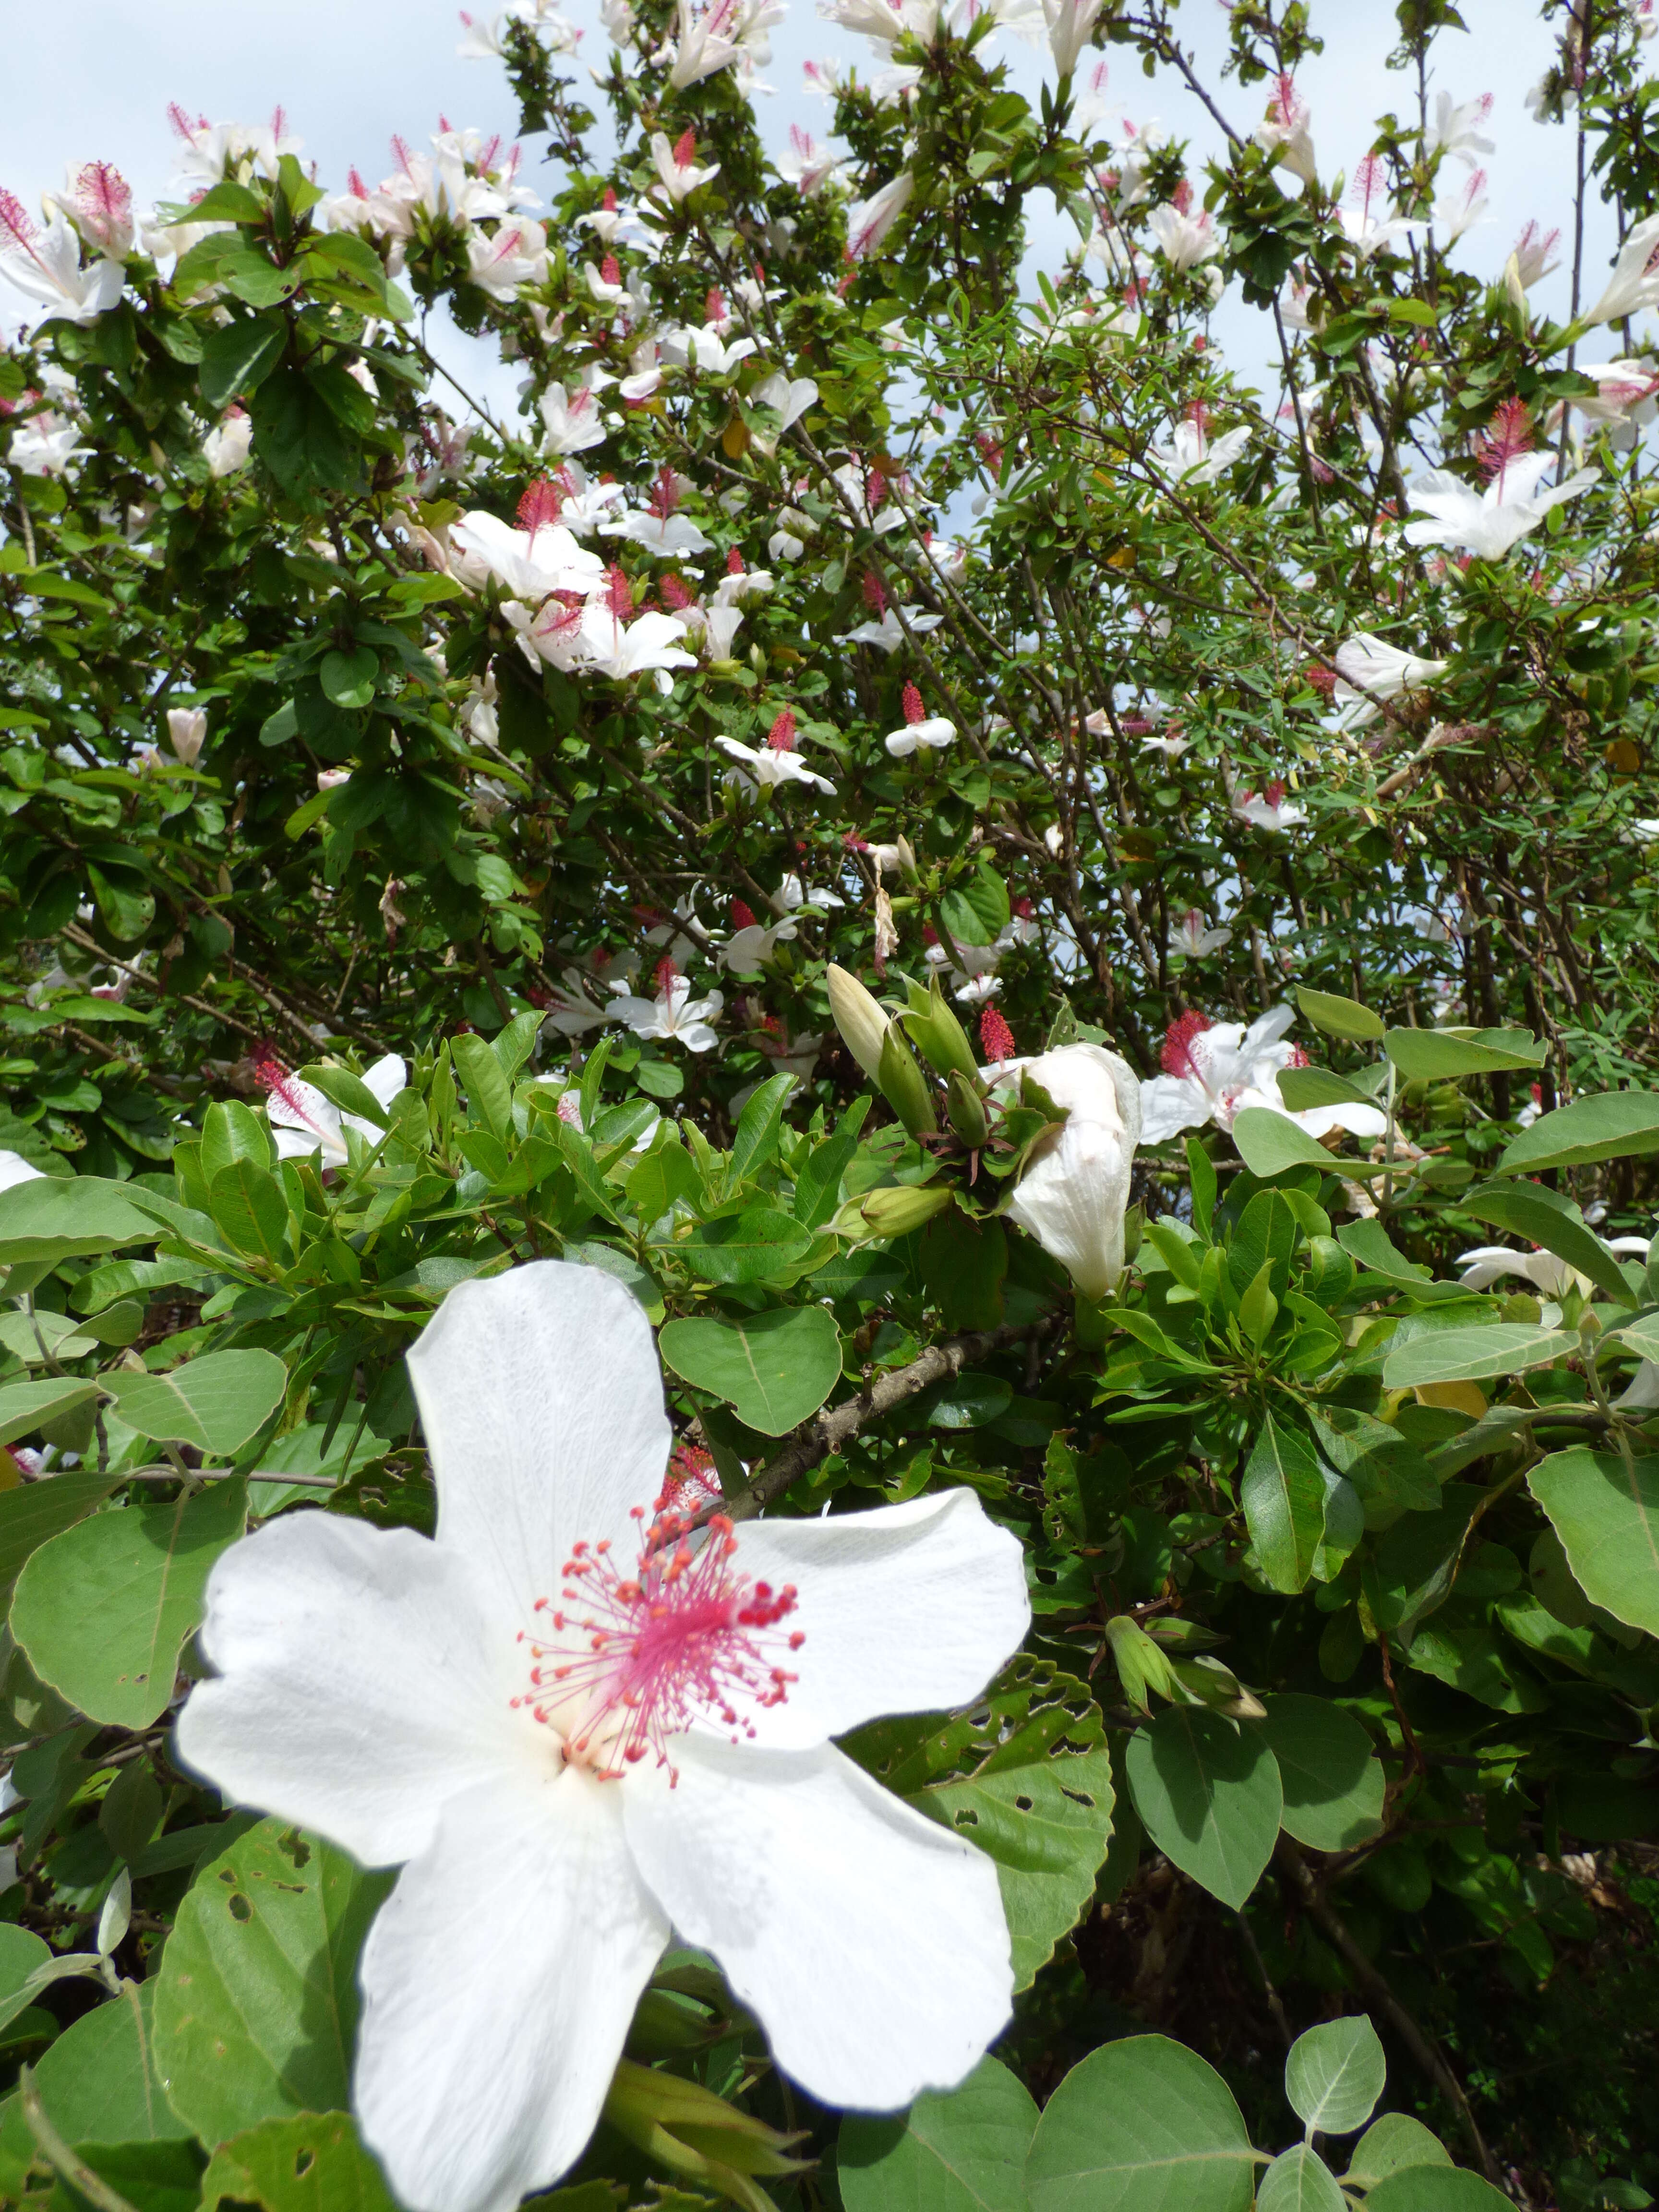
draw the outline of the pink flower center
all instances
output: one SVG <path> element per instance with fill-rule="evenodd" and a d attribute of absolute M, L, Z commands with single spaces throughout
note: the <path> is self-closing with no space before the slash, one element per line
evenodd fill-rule
<path fill-rule="evenodd" d="M 1015 1056 L 1015 1042 L 1009 1024 L 996 1008 L 988 1005 L 981 1012 L 980 1022 L 981 1043 L 989 1063 L 999 1063 Z"/>
<path fill-rule="evenodd" d="M 1190 1010 L 1170 1025 L 1160 1055 L 1160 1064 L 1166 1073 L 1179 1078 L 1203 1081 L 1194 1049 L 1197 1039 L 1212 1026 L 1210 1018 L 1196 1010 Z"/>
<path fill-rule="evenodd" d="M 613 254 L 606 254 L 601 264 L 600 274 L 604 283 L 611 286 L 619 286 L 621 283 L 621 274 L 618 262 Z"/>
<path fill-rule="evenodd" d="M 564 493 L 557 481 L 548 477 L 542 477 L 532 483 L 521 496 L 517 511 L 519 523 L 529 534 L 532 541 L 538 530 L 555 522 L 563 503 Z"/>
<path fill-rule="evenodd" d="M 792 709 L 786 708 L 779 714 L 769 731 L 767 741 L 769 747 L 775 752 L 783 753 L 793 752 L 796 748 L 796 721 Z"/>
<path fill-rule="evenodd" d="M 690 167 L 696 161 L 696 143 L 695 130 L 689 127 L 676 143 L 672 150 L 672 157 L 675 167 L 683 169 Z"/>
<path fill-rule="evenodd" d="M 529 1690 L 512 1700 L 562 1735 L 564 1759 L 588 1766 L 599 1780 L 615 1780 L 652 1752 L 676 1781 L 668 1741 L 700 1718 L 719 1723 L 737 1741 L 757 1733 L 744 1706 L 769 1709 L 783 1704 L 797 1675 L 779 1662 L 805 1641 L 801 1631 L 772 1633 L 797 1606 L 796 1589 L 745 1578 L 732 1565 L 738 1547 L 731 1520 L 717 1514 L 699 1548 L 680 1518 L 659 1519 L 646 1531 L 637 1568 L 630 1576 L 617 1568 L 609 1541 L 574 1545 L 559 1603 L 539 1598 L 535 1609 L 547 1622 L 534 1636 L 521 1635 L 532 1656 Z M 700 1468 L 687 1472 L 703 1489 L 708 1483 Z"/>
<path fill-rule="evenodd" d="M 906 723 L 913 726 L 924 719 L 924 707 L 918 687 L 912 682 L 907 682 L 902 690 L 902 705 Z"/>

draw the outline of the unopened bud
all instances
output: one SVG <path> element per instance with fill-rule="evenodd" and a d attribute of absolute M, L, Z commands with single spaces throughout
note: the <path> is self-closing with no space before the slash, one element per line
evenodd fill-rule
<path fill-rule="evenodd" d="M 1257 1720 L 1267 1717 L 1266 1708 L 1223 1662 L 1207 1655 L 1170 1660 L 1171 1670 L 1190 1697 L 1229 1718 Z"/>
<path fill-rule="evenodd" d="M 983 1102 L 975 1084 L 965 1078 L 959 1070 L 951 1070 L 947 1081 L 947 1114 L 952 1131 L 973 1151 L 983 1149 L 989 1132 Z"/>
<path fill-rule="evenodd" d="M 970 1079 L 977 1077 L 978 1061 L 960 1022 L 943 996 L 935 975 L 926 996 L 916 994 L 910 1010 L 902 1017 L 906 1030 L 931 1066 L 943 1077 L 956 1070 Z"/>
<path fill-rule="evenodd" d="M 623 2059 L 620 2060 L 601 2114 L 605 2120 L 648 2159 L 753 2212 L 775 2212 L 772 2200 L 752 2177 L 787 2177 L 803 2170 L 804 2162 L 789 2155 L 800 2135 L 785 2135 L 730 2105 L 692 2080 Z"/>
<path fill-rule="evenodd" d="M 866 1192 L 846 1203 L 830 1224 L 833 1234 L 855 1243 L 874 1238 L 896 1238 L 910 1233 L 952 1204 L 952 1194 L 945 1184 L 883 1186 Z"/>
<path fill-rule="evenodd" d="M 937 1121 L 927 1082 L 915 1058 L 896 1029 L 890 1023 L 883 1041 L 877 1078 L 881 1091 L 908 1133 L 914 1137 L 936 1133 Z"/>
<path fill-rule="evenodd" d="M 1150 1696 L 1154 1693 L 1173 1702 L 1179 1699 L 1180 1693 L 1169 1658 L 1129 1615 L 1113 1616 L 1105 1625 L 1105 1633 L 1127 1700 L 1144 1714 L 1150 1711 Z"/>
<path fill-rule="evenodd" d="M 908 838 L 901 834 L 896 837 L 896 845 L 899 870 L 904 879 L 915 888 L 920 885 L 920 875 L 914 850 Z"/>
<path fill-rule="evenodd" d="M 1528 312 L 1528 296 L 1521 277 L 1517 255 L 1513 251 L 1506 262 L 1503 274 L 1503 280 L 1509 299 L 1524 318 Z"/>
<path fill-rule="evenodd" d="M 872 1082 L 879 1082 L 883 1047 L 891 1028 L 890 1018 L 875 998 L 854 976 L 836 963 L 826 967 L 825 979 L 832 1017 L 841 1036 L 861 1069 Z"/>

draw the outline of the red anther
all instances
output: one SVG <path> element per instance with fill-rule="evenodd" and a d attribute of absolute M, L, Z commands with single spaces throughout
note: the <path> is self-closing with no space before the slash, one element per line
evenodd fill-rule
<path fill-rule="evenodd" d="M 657 963 L 654 973 L 658 990 L 660 994 L 668 994 L 681 973 L 672 957 L 665 956 Z"/>
<path fill-rule="evenodd" d="M 1195 1079 L 1200 1075 L 1194 1052 L 1196 1040 L 1212 1025 L 1209 1018 L 1196 1010 L 1190 1010 L 1170 1024 L 1160 1055 L 1160 1065 L 1165 1073 L 1176 1077 Z"/>
<path fill-rule="evenodd" d="M 727 309 L 722 292 L 717 288 L 713 288 L 707 293 L 704 307 L 706 323 L 718 324 L 726 320 Z"/>
<path fill-rule="evenodd" d="M 728 574 L 734 576 L 742 575 L 746 572 L 740 550 L 734 544 L 729 550 L 726 562 Z"/>
<path fill-rule="evenodd" d="M 520 526 L 528 532 L 532 541 L 538 530 L 555 522 L 563 505 L 563 493 L 556 482 L 546 477 L 532 482 L 521 496 L 516 511 Z"/>
<path fill-rule="evenodd" d="M 675 166 L 681 168 L 690 167 L 696 162 L 696 142 L 695 129 L 688 127 L 676 143 L 672 150 L 672 157 Z"/>
<path fill-rule="evenodd" d="M 902 709 L 907 725 L 914 726 L 924 720 L 925 711 L 920 690 L 914 682 L 907 682 L 903 687 L 902 696 Z"/>
<path fill-rule="evenodd" d="M 662 578 L 659 586 L 660 595 L 665 607 L 672 612 L 683 611 L 695 605 L 694 598 L 678 577 L 671 573 Z"/>
<path fill-rule="evenodd" d="M 882 583 L 873 572 L 866 571 L 863 576 L 861 588 L 866 605 L 878 617 L 884 613 L 888 599 Z"/>
<path fill-rule="evenodd" d="M 614 254 L 607 253 L 603 258 L 600 268 L 601 277 L 605 283 L 611 286 L 619 286 L 621 283 L 621 273 L 619 264 Z"/>
<path fill-rule="evenodd" d="M 604 194 L 601 204 L 605 212 L 616 212 L 618 205 L 614 186 L 607 185 Z"/>
<path fill-rule="evenodd" d="M 767 742 L 770 749 L 779 753 L 791 752 L 796 750 L 796 720 L 792 709 L 785 708 L 776 718 L 769 732 Z"/>
<path fill-rule="evenodd" d="M 618 564 L 612 563 L 607 572 L 606 597 L 610 612 L 617 622 L 623 623 L 631 619 L 634 612 L 634 603 L 631 586 L 626 574 Z"/>
<path fill-rule="evenodd" d="M 989 1063 L 999 1063 L 1015 1057 L 1017 1048 L 1010 1025 L 998 1009 L 988 1004 L 982 1010 L 980 1020 L 980 1036 L 981 1047 Z"/>
<path fill-rule="evenodd" d="M 752 910 L 744 900 L 733 899 L 731 904 L 731 913 L 733 927 L 738 930 L 756 927 L 756 917 Z"/>

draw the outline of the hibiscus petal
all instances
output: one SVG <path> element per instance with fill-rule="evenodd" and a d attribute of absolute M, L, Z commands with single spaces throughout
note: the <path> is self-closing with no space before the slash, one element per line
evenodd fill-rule
<path fill-rule="evenodd" d="M 538 1741 L 537 1724 L 508 1704 L 521 1685 L 514 1643 L 488 1634 L 479 1598 L 465 1563 L 410 1530 L 380 1531 L 349 1518 L 307 1512 L 276 1520 L 222 1554 L 210 1576 L 202 1646 L 220 1675 L 195 1687 L 178 1723 L 179 1757 L 237 1801 L 317 1830 L 369 1865 L 395 1863 L 425 1847 L 434 1830 L 441 1791 L 470 1790 Z"/>
<path fill-rule="evenodd" d="M 653 1341 L 643 1310 L 620 1282 L 594 1267 L 545 1261 L 456 1287 L 410 1351 L 408 1362 L 433 1462 L 439 1496 L 438 1544 L 465 1555 L 515 1626 L 530 1626 L 537 1598 L 558 1596 L 573 1543 L 610 1540 L 620 1553 L 636 1553 L 640 1532 L 629 1509 L 651 1508 L 662 1484 L 672 1441 Z"/>
<path fill-rule="evenodd" d="M 922 2088 L 951 2088 L 969 2073 L 1009 2017 L 1012 1977 L 1006 1921 L 994 1865 L 969 1844 L 889 1794 L 831 1745 L 807 1753 L 757 1752 L 707 1739 L 682 1739 L 674 1787 L 660 1770 L 631 1775 L 623 1787 L 628 1839 L 644 1875 L 685 1941 L 714 1952 L 736 1995 L 762 2019 L 778 2064 L 814 2096 L 833 2106 L 878 2111 L 902 2108 Z"/>
<path fill-rule="evenodd" d="M 383 1108 L 389 1108 L 392 1099 L 406 1087 L 408 1079 L 406 1065 L 401 1057 L 395 1054 L 387 1054 L 366 1071 L 363 1079 L 365 1085 Z"/>
<path fill-rule="evenodd" d="M 775 1749 L 807 1748 L 878 1715 L 952 1708 L 975 1697 L 1028 1631 L 1030 1613 L 1018 1540 L 988 1519 L 972 1490 L 959 1488 L 864 1513 L 746 1524 L 738 1531 L 734 1566 L 744 1577 L 799 1589 L 799 1606 L 781 1625 L 806 1638 L 799 1651 L 782 1660 L 799 1678 L 781 1705 L 744 1713 L 761 1746 Z"/>
<path fill-rule="evenodd" d="M 354 2086 L 354 2106 L 399 2199 L 415 2212 L 510 2212 L 526 2191 L 554 2182 L 580 2155 L 598 2119 L 641 1990 L 669 1937 L 669 1924 L 641 1881 L 623 1839 L 619 1790 L 569 1767 L 538 1783 L 502 1783 L 445 1805 L 434 1844 L 404 1869 L 370 1932 L 359 1971 L 365 1997 Z"/>
<path fill-rule="evenodd" d="M 1139 1141 L 1145 1147 L 1161 1144 L 1184 1129 L 1201 1126 L 1210 1119 L 1212 1103 L 1200 1085 L 1188 1078 L 1162 1075 L 1144 1080 L 1141 1089 L 1141 1125 Z"/>

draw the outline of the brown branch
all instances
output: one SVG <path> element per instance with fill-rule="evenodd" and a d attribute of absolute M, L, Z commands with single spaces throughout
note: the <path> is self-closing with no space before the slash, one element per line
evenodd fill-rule
<path fill-rule="evenodd" d="M 796 1481 L 868 1425 L 909 1401 L 933 1383 L 951 1377 L 1001 1348 L 1050 1333 L 1060 1325 L 1060 1316 L 1049 1316 L 1033 1323 L 1006 1324 L 993 1329 L 963 1334 L 931 1346 L 914 1362 L 879 1378 L 850 1399 L 819 1416 L 740 1492 L 696 1516 L 700 1522 L 718 1513 L 734 1522 L 752 1518 L 790 1489 Z"/>
<path fill-rule="evenodd" d="M 1340 1917 L 1327 1899 L 1294 1841 L 1281 1832 L 1275 1851 L 1276 1863 L 1300 1904 L 1342 1958 L 1366 2000 L 1367 2008 L 1379 2014 L 1395 2032 L 1412 2055 L 1451 2105 L 1483 2173 L 1496 2186 L 1501 2183 L 1498 2167 L 1481 2133 L 1465 2093 L 1437 2045 L 1401 2002 L 1383 1975 L 1365 1955 Z"/>

